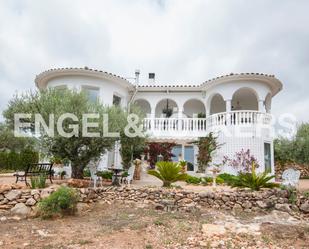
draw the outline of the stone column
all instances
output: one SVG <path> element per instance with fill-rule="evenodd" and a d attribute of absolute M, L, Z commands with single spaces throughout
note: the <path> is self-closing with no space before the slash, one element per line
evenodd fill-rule
<path fill-rule="evenodd" d="M 155 112 L 155 107 L 153 106 L 151 106 L 151 110 L 150 119 L 151 117 L 150 125 L 150 127 L 151 125 L 150 130 L 154 130 L 154 126 Z"/>
<path fill-rule="evenodd" d="M 229 99 L 225 101 L 226 103 L 226 112 L 231 112 L 232 111 L 231 100 L 232 99 Z"/>
<path fill-rule="evenodd" d="M 264 101 L 265 100 L 259 100 L 258 104 L 258 108 L 259 112 L 265 112 Z"/>

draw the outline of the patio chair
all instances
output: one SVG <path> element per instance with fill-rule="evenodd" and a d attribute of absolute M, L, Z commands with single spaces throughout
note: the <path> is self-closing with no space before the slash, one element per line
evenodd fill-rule
<path fill-rule="evenodd" d="M 135 165 L 133 163 L 130 168 L 128 170 L 128 176 L 122 178 L 122 182 L 124 182 L 126 184 L 130 184 L 132 183 L 135 169 Z"/>
<path fill-rule="evenodd" d="M 300 176 L 300 172 L 299 170 L 295 170 L 291 168 L 287 169 L 283 172 L 282 177 L 283 180 L 282 183 L 283 186 L 296 187 L 298 186 Z"/>
<path fill-rule="evenodd" d="M 97 171 L 98 163 L 96 162 L 91 161 L 88 166 L 90 173 L 91 178 L 91 182 L 90 184 L 91 186 L 93 181 L 93 187 L 95 188 L 97 187 L 97 183 L 102 186 L 102 181 L 101 177 L 98 177 L 97 175 Z"/>

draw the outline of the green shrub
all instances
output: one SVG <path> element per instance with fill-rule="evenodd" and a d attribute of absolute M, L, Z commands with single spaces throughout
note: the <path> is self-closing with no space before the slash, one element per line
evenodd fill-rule
<path fill-rule="evenodd" d="M 223 179 L 224 183 L 228 184 L 226 185 L 231 185 L 236 181 L 238 177 L 237 176 L 226 173 L 221 173 L 223 174 L 219 174 L 218 177 L 222 179 Z"/>
<path fill-rule="evenodd" d="M 89 169 L 87 168 L 86 167 L 83 171 L 83 176 L 86 177 L 91 177 L 91 174 Z"/>
<path fill-rule="evenodd" d="M 201 183 L 201 178 L 200 177 L 190 176 L 192 175 L 187 175 L 187 177 L 186 182 L 190 184 L 197 184 Z"/>
<path fill-rule="evenodd" d="M 224 184 L 225 183 L 224 179 L 219 176 L 217 176 L 216 179 L 216 183 L 219 184 Z"/>
<path fill-rule="evenodd" d="M 97 176 L 99 176 L 103 178 L 104 179 L 112 179 L 113 173 L 114 172 L 108 171 L 99 171 L 98 173 L 97 171 Z"/>
<path fill-rule="evenodd" d="M 256 174 L 254 162 L 252 165 L 252 172 L 250 173 L 244 173 L 240 172 L 234 183 L 233 182 L 232 187 L 250 188 L 252 190 L 260 190 L 260 188 L 270 188 L 279 187 L 280 185 L 276 183 L 270 182 L 269 181 L 275 177 L 274 175 L 270 176 L 268 176 L 268 172 L 264 172 L 259 174 Z"/>
<path fill-rule="evenodd" d="M 10 151 L 1 151 L 0 154 L 0 170 L 15 170 L 13 171 L 21 170 L 25 170 L 28 165 L 33 163 L 37 163 L 39 158 L 39 153 L 28 148 L 26 148 L 20 152 Z"/>
<path fill-rule="evenodd" d="M 41 188 L 45 188 L 46 186 L 46 175 L 42 174 L 38 175 L 40 176 L 33 176 L 30 178 L 31 186 L 32 189 Z"/>
<path fill-rule="evenodd" d="M 202 180 L 204 184 L 208 184 L 213 182 L 213 178 L 211 177 L 203 177 Z"/>
<path fill-rule="evenodd" d="M 202 183 L 205 185 L 213 183 L 213 177 L 206 177 L 202 178 Z M 216 183 L 219 184 L 223 184 L 224 182 L 224 180 L 218 176 L 216 178 Z"/>
<path fill-rule="evenodd" d="M 156 169 L 154 170 L 148 170 L 148 174 L 152 175 L 160 179 L 163 183 L 163 187 L 171 187 L 171 184 L 177 181 L 185 181 L 187 178 L 187 174 L 183 173 L 182 172 L 182 167 L 176 163 L 167 161 L 161 161 L 156 164 Z"/>
<path fill-rule="evenodd" d="M 38 206 L 41 217 L 45 218 L 49 218 L 57 216 L 72 215 L 76 214 L 78 199 L 79 201 L 79 196 L 77 192 L 72 188 L 61 186 L 63 187 L 61 187 L 46 198 L 45 198 L 40 201 Z"/>

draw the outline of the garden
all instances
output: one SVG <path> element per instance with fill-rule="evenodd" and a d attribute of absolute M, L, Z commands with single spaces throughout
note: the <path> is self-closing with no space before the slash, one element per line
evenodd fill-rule
<path fill-rule="evenodd" d="M 221 164 L 212 163 L 213 153 L 221 146 L 213 132 L 193 143 L 199 148 L 197 174 L 189 174 L 188 169 L 189 163 L 181 158 L 173 163 L 172 143 L 147 142 L 147 137 L 128 137 L 123 132 L 128 114 L 133 113 L 141 117 L 145 115 L 133 106 L 129 111 L 114 107 L 106 107 L 98 103 L 90 103 L 82 92 L 49 90 L 15 97 L 4 112 L 5 122 L 0 127 L 0 228 L 4 235 L 0 240 L 0 246 L 7 248 L 27 247 L 32 248 L 94 248 L 99 246 L 109 248 L 199 248 L 203 247 L 236 248 L 240 246 L 255 248 L 263 248 L 268 246 L 280 248 L 285 244 L 302 246 L 309 242 L 308 226 L 309 204 L 309 187 L 300 192 L 297 185 L 282 184 L 278 179 L 282 179 L 282 170 L 277 178 L 269 172 L 261 172 L 258 162 L 249 150 L 241 150 L 232 157 L 225 157 Z M 73 113 L 80 118 L 83 113 L 109 113 L 109 131 L 119 132 L 119 138 L 109 137 L 85 137 L 78 133 L 74 134 L 69 138 L 63 137 L 55 129 L 54 136 L 49 136 L 43 128 L 38 136 L 16 137 L 13 132 L 14 116 L 16 112 L 40 113 L 46 122 L 51 112 L 58 117 L 63 113 Z M 301 178 L 308 177 L 308 149 L 309 133 L 308 124 L 303 124 L 298 129 L 297 135 L 291 141 L 279 137 L 275 142 L 275 154 L 278 167 L 284 169 L 291 164 L 301 171 Z M 98 161 L 104 151 L 112 149 L 116 142 L 121 143 L 122 170 L 117 172 L 112 169 L 92 171 L 91 165 Z M 33 124 L 23 130 L 26 134 L 32 133 L 35 126 L 33 116 L 27 118 L 23 121 Z M 222 165 L 230 165 L 238 174 L 229 174 L 221 172 Z M 69 123 L 64 122 L 64 130 L 68 133 L 72 131 Z M 279 231 L 288 237 L 279 237 L 269 231 Z M 92 128 L 92 132 L 96 132 L 104 128 L 100 125 Z M 283 232 L 287 227 L 293 230 L 290 235 Z M 17 174 L 22 182 L 14 183 Z M 115 178 L 119 178 L 119 184 L 115 185 Z M 267 223 L 269 219 L 273 220 L 272 225 Z M 29 172 L 28 176 L 21 172 Z M 27 176 L 29 181 L 23 182 Z M 146 178 L 151 180 L 142 182 Z"/>

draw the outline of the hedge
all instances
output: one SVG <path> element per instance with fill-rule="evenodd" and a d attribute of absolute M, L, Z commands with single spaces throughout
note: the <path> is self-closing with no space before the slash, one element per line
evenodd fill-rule
<path fill-rule="evenodd" d="M 33 163 L 37 163 L 39 159 L 39 153 L 30 149 L 25 149 L 20 152 L 16 152 L 12 151 L 9 152 L 5 151 L 0 151 L 0 171 L 3 170 L 25 170 L 28 164 Z"/>

